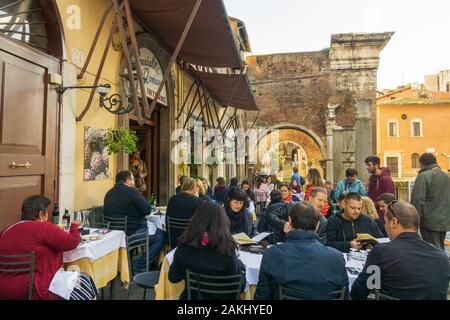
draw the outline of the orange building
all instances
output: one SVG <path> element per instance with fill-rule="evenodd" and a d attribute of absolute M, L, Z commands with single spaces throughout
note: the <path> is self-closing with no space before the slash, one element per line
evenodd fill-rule
<path fill-rule="evenodd" d="M 377 100 L 377 151 L 383 165 L 390 168 L 393 179 L 397 181 L 409 181 L 414 180 L 420 168 L 419 163 L 419 156 L 425 152 L 433 153 L 436 157 L 441 168 L 446 171 L 450 169 L 450 92 L 434 92 L 425 90 L 423 84 L 404 87 L 381 96 Z"/>

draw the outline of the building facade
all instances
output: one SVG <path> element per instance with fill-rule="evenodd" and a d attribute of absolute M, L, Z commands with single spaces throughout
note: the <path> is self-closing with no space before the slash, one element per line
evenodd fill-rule
<path fill-rule="evenodd" d="M 185 1 L 184 6 L 173 9 L 165 3 L 157 2 L 150 6 L 151 1 L 102 0 L 92 1 L 82 0 L 28 1 L 24 3 L 11 0 L 4 14 L 11 27 L 0 34 L 0 52 L 5 75 L 1 87 L 5 99 L 0 118 L 2 122 L 0 138 L 0 204 L 1 210 L 0 229 L 20 220 L 20 205 L 25 197 L 34 194 L 43 194 L 60 205 L 60 209 L 78 210 L 102 205 L 105 193 L 114 185 L 116 172 L 129 169 L 129 154 L 123 151 L 109 154 L 104 138 L 109 129 L 116 133 L 121 127 L 135 132 L 138 138 L 137 145 L 148 171 L 146 197 L 156 194 L 159 204 L 164 205 L 174 192 L 181 174 L 203 176 L 212 180 L 220 176 L 227 178 L 246 175 L 245 166 L 234 164 L 207 166 L 203 155 L 208 141 L 200 141 L 200 159 L 189 158 L 184 162 L 174 163 L 173 151 L 181 139 L 176 129 L 185 129 L 192 134 L 196 127 L 203 131 L 210 129 L 245 128 L 245 110 L 256 110 L 256 105 L 243 71 L 245 47 L 238 46 L 239 42 L 248 43 L 242 25 L 233 33 L 235 20 L 223 20 L 225 13 L 222 0 L 202 2 L 189 29 L 187 21 L 193 10 L 195 1 Z M 189 30 L 172 66 L 168 69 L 184 28 Z M 176 35 L 170 33 L 171 28 L 179 28 Z M 237 90 L 231 94 L 226 92 L 235 86 Z M 20 21 L 13 18 L 18 14 L 24 18 Z M 164 86 L 154 103 L 162 82 Z M 161 16 L 161 12 L 172 16 Z"/>
<path fill-rule="evenodd" d="M 450 117 L 450 93 L 429 91 L 422 85 L 415 85 L 401 88 L 382 96 L 377 99 L 377 153 L 382 161 L 383 165 L 388 167 L 394 180 L 401 181 L 413 181 L 420 170 L 419 158 L 422 153 L 429 152 L 436 156 L 439 166 L 446 171 L 450 169 L 450 129 L 448 124 Z"/>

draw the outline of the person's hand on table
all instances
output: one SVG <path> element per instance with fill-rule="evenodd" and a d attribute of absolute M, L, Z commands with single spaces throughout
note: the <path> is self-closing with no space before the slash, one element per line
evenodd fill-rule
<path fill-rule="evenodd" d="M 350 244 L 351 248 L 353 248 L 359 250 L 361 249 L 363 245 L 362 244 L 360 241 L 355 239 L 356 240 L 351 241 Z"/>

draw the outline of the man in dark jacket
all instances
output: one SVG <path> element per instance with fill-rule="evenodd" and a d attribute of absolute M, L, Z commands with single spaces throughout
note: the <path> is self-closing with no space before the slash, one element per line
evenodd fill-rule
<path fill-rule="evenodd" d="M 288 222 L 289 212 L 294 205 L 295 201 L 281 205 L 273 206 L 269 208 L 266 208 L 266 215 L 265 217 L 267 225 L 272 229 L 275 234 L 274 238 L 278 242 L 283 242 L 285 239 L 285 234 L 290 231 L 290 226 Z M 311 192 L 311 202 L 316 209 L 320 212 L 325 204 L 327 197 L 327 191 L 322 188 L 314 188 Z M 318 234 L 319 240 L 322 244 L 326 244 L 327 238 L 327 219 L 320 214 L 319 221 L 319 227 Z"/>
<path fill-rule="evenodd" d="M 380 158 L 376 156 L 370 156 L 365 159 L 366 166 L 368 171 L 371 175 L 369 179 L 368 191 L 368 195 L 375 204 L 379 213 L 379 208 L 377 200 L 380 195 L 384 193 L 389 193 L 394 194 L 394 184 L 392 178 L 391 178 L 389 169 L 387 168 L 380 167 Z"/>
<path fill-rule="evenodd" d="M 117 174 L 116 179 L 116 185 L 106 193 L 104 200 L 104 217 L 119 218 L 127 217 L 127 222 L 126 235 L 128 236 L 140 233 L 148 232 L 146 216 L 151 213 L 151 209 L 149 203 L 135 187 L 135 181 L 131 171 L 122 171 Z M 164 232 L 160 229 L 156 227 L 156 234 L 149 236 L 149 262 L 151 263 L 155 259 L 162 249 L 164 242 Z"/>
<path fill-rule="evenodd" d="M 436 157 L 430 153 L 421 154 L 419 161 L 421 168 L 419 174 L 414 183 L 414 187 L 412 192 L 411 203 L 417 209 L 420 219 L 420 232 L 424 240 L 443 250 L 446 232 L 450 230 L 450 175 L 441 170 L 437 164 Z"/>
<path fill-rule="evenodd" d="M 423 300 L 427 299 L 438 300 L 446 300 L 449 281 L 449 261 L 445 253 L 424 241 L 418 235 L 419 217 L 415 208 L 411 205 L 403 201 L 395 202 L 389 206 L 385 216 L 385 226 L 391 242 L 376 245 L 369 254 L 365 266 L 352 286 L 351 299 L 366 299 L 371 290 L 377 289 L 381 293 L 398 299 L 413 300 Z"/>
<path fill-rule="evenodd" d="M 329 218 L 327 228 L 327 245 L 335 248 L 343 252 L 349 252 L 351 248 L 358 249 L 362 249 L 363 245 L 360 241 L 357 240 L 357 234 L 362 233 L 369 234 L 376 238 L 383 238 L 383 235 L 374 221 L 369 216 L 361 214 L 362 202 L 361 196 L 357 193 L 352 192 L 347 194 L 343 203 L 343 214 L 339 213 Z"/>
<path fill-rule="evenodd" d="M 345 288 L 346 296 L 348 296 L 348 278 L 345 266 L 345 261 L 342 254 L 333 248 L 327 247 L 318 241 L 317 231 L 319 227 L 320 214 L 312 204 L 307 202 L 296 202 L 289 214 L 289 222 L 292 231 L 287 234 L 285 243 L 271 247 L 264 253 L 259 274 L 259 279 L 255 295 L 255 299 L 273 300 L 279 298 L 279 284 L 292 290 L 298 298 L 318 300 L 337 298 L 327 294 Z"/>

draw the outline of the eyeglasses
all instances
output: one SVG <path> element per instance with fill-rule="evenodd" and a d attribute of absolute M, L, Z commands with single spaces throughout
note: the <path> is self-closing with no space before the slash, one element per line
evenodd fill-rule
<path fill-rule="evenodd" d="M 392 216 L 398 220 L 398 218 L 393 208 L 394 204 L 400 201 L 398 200 L 394 200 L 388 205 L 387 209 L 392 215 Z"/>

